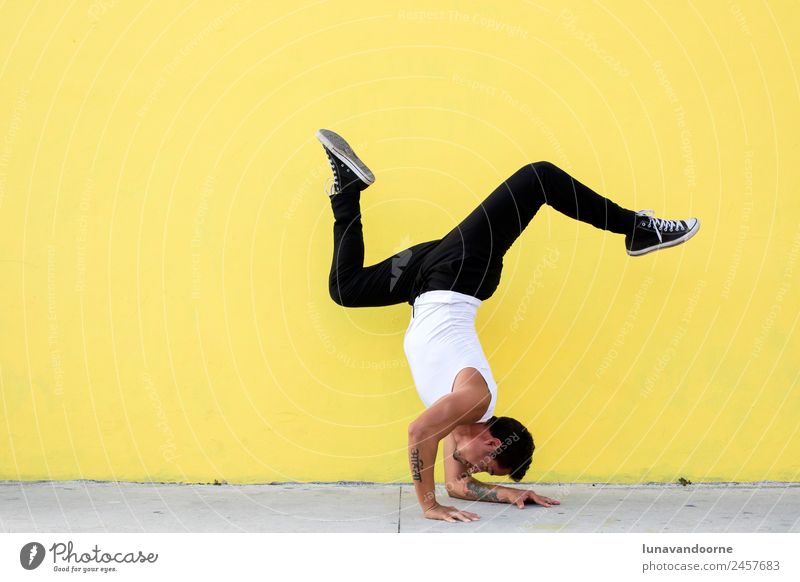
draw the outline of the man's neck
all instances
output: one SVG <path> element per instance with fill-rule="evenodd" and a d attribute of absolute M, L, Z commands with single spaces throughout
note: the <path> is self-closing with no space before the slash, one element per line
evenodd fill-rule
<path fill-rule="evenodd" d="M 475 423 L 471 424 L 459 425 L 453 429 L 452 433 L 455 443 L 456 449 L 462 448 L 466 444 L 481 433 L 484 430 L 485 424 L 481 423 Z"/>

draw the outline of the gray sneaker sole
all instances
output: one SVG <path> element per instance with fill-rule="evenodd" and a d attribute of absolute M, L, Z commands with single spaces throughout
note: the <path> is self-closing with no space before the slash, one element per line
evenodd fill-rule
<path fill-rule="evenodd" d="M 631 256 L 641 256 L 660 249 L 667 248 L 681 244 L 687 241 L 697 233 L 700 227 L 700 220 L 696 219 L 697 221 L 694 227 L 681 237 L 668 242 L 648 247 L 635 251 L 626 250 L 627 254 Z"/>
<path fill-rule="evenodd" d="M 358 176 L 362 180 L 367 184 L 371 184 L 375 182 L 375 177 L 371 171 L 355 153 L 351 147 L 345 139 L 335 132 L 325 129 L 319 129 L 316 133 L 317 139 Z"/>

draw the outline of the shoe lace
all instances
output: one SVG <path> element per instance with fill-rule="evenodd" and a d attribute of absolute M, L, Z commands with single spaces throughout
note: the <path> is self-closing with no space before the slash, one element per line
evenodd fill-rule
<path fill-rule="evenodd" d="M 335 188 L 335 178 L 329 177 L 326 181 L 324 186 L 324 190 L 325 192 L 329 197 L 332 196 L 336 193 Z M 331 187 L 331 182 L 333 182 L 333 187 Z"/>
<path fill-rule="evenodd" d="M 338 192 L 339 191 L 338 174 L 337 168 L 335 163 L 330 153 L 326 149 L 325 151 L 327 159 L 333 173 L 333 176 L 326 181 L 325 192 L 330 196 Z M 332 180 L 333 184 L 331 188 L 328 188 L 328 185 L 331 181 Z"/>
<path fill-rule="evenodd" d="M 676 232 L 684 229 L 679 220 L 669 220 L 656 218 L 653 210 L 643 210 L 636 213 L 639 216 L 648 218 L 648 222 L 647 226 L 654 229 L 660 241 L 662 240 L 661 232 Z"/>

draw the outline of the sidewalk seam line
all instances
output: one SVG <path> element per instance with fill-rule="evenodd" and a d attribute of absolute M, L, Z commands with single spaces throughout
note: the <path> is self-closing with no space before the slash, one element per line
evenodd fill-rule
<path fill-rule="evenodd" d="M 399 487 L 398 510 L 398 520 L 397 533 L 401 533 L 401 528 L 402 494 L 402 483 Z"/>

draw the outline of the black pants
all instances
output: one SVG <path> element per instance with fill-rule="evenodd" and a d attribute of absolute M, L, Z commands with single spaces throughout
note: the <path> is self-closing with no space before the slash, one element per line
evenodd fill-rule
<path fill-rule="evenodd" d="M 590 189 L 550 162 L 541 161 L 524 165 L 501 184 L 474 210 L 460 223 L 442 238 L 417 244 L 371 266 L 364 267 L 364 245 L 360 206 L 360 192 L 342 192 L 333 196 L 331 202 L 335 219 L 333 260 L 329 277 L 329 293 L 337 304 L 349 307 L 385 306 L 407 302 L 412 305 L 416 296 L 426 291 L 440 289 L 457 291 L 484 300 L 490 297 L 499 285 L 503 256 L 523 231 L 541 206 L 547 204 L 564 214 L 604 230 L 622 234 L 632 233 L 635 222 L 635 213 L 621 207 Z"/>

